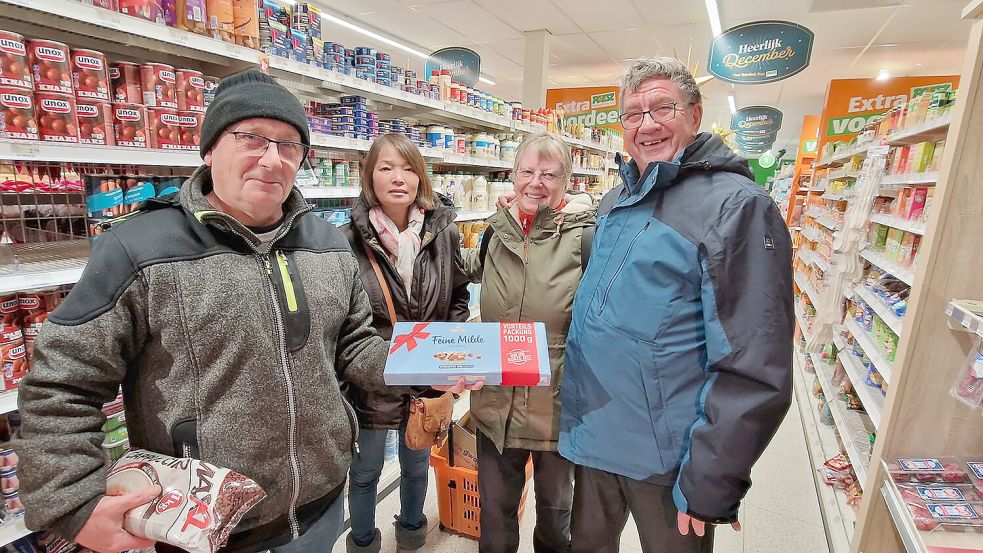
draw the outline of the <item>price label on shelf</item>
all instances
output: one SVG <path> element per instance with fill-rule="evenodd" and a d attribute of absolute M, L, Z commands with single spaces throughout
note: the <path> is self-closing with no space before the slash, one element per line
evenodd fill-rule
<path fill-rule="evenodd" d="M 11 144 L 11 150 L 14 155 L 28 159 L 32 159 L 36 157 L 40 154 L 40 148 L 38 145 L 26 144 Z"/>
<path fill-rule="evenodd" d="M 98 9 L 93 11 L 94 12 L 99 23 L 107 27 L 117 30 L 122 30 L 122 20 L 119 14 L 110 10 Z"/>

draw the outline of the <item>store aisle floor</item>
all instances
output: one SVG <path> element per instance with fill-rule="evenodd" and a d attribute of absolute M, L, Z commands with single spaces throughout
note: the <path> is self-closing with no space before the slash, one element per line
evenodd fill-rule
<path fill-rule="evenodd" d="M 729 527 L 718 528 L 714 553 L 829 553 L 817 497 L 797 406 L 793 404 L 777 435 L 753 471 L 752 478 L 754 483 L 744 503 L 741 518 L 743 532 L 736 532 Z M 439 516 L 434 492 L 435 482 L 431 471 L 431 488 L 425 509 L 432 527 L 423 553 L 474 553 L 478 551 L 477 542 L 440 531 L 437 527 Z M 392 527 L 393 516 L 399 508 L 398 491 L 394 491 L 380 503 L 377 512 L 377 526 L 382 530 L 383 540 L 382 553 L 395 553 L 396 549 Z M 521 541 L 519 553 L 532 553 L 532 532 L 535 519 L 534 494 L 530 491 L 523 522 L 520 527 Z M 622 551 L 629 553 L 641 551 L 634 524 L 630 519 L 622 538 Z M 345 534 L 334 547 L 333 553 L 345 553 Z"/>

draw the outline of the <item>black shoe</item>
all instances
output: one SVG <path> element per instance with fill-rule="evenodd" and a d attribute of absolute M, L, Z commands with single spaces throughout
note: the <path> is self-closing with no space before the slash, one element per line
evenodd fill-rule
<path fill-rule="evenodd" d="M 375 529 L 373 539 L 371 543 L 365 546 L 360 546 L 355 544 L 352 537 L 352 535 L 349 531 L 346 541 L 347 553 L 380 553 L 381 549 L 381 533 L 379 529 Z"/>
<path fill-rule="evenodd" d="M 425 515 L 423 518 L 423 523 L 418 529 L 412 530 L 401 525 L 398 515 L 394 523 L 397 548 L 401 550 L 413 551 L 422 548 L 425 544 L 428 531 L 428 521 Z"/>

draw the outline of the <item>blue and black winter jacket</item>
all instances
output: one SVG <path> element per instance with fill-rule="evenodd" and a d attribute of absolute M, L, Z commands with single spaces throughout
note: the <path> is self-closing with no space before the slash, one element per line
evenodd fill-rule
<path fill-rule="evenodd" d="M 766 192 L 754 183 L 746 161 L 733 153 L 716 135 L 700 134 L 675 162 L 652 162 L 642 175 L 634 161 L 620 166 L 625 184 L 611 210 L 599 218 L 589 263 L 575 298 L 565 362 L 559 453 L 575 463 L 651 483 L 672 486 L 678 510 L 706 521 L 722 523 L 736 520 L 739 504 L 750 485 L 750 469 L 771 439 L 790 405 L 793 314 L 791 239 L 778 209 Z"/>

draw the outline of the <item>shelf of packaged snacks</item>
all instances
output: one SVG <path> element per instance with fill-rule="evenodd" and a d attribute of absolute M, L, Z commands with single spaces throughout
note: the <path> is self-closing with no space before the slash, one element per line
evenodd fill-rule
<path fill-rule="evenodd" d="M 167 54 L 205 62 L 233 71 L 258 66 L 263 55 L 260 51 L 144 20 L 113 11 L 68 0 L 0 0 L 0 5 L 10 6 L 4 12 L 5 17 L 29 27 L 33 34 L 45 35 L 41 28 L 66 31 L 120 47 L 141 48 L 150 52 Z M 346 94 L 356 94 L 381 103 L 408 109 L 415 119 L 453 122 L 476 128 L 503 131 L 536 132 L 544 127 L 514 120 L 507 117 L 472 107 L 429 98 L 277 56 L 268 56 L 270 73 L 290 86 L 299 87 L 307 93 L 317 94 L 320 89 Z M 570 145 L 608 153 L 616 152 L 613 148 L 593 141 L 563 136 L 564 140 Z"/>
<path fill-rule="evenodd" d="M 0 393 L 0 414 L 3 414 L 17 410 L 18 391 L 16 389 L 11 391 Z"/>
<path fill-rule="evenodd" d="M 844 167 L 834 171 L 830 171 L 826 177 L 829 180 L 835 180 L 847 178 L 852 179 L 857 179 L 860 175 L 860 171 L 854 170 Z"/>
<path fill-rule="evenodd" d="M 572 171 L 572 175 L 585 176 L 603 176 L 605 170 L 601 168 L 594 168 L 574 167 Z"/>
<path fill-rule="evenodd" d="M 839 229 L 836 222 L 834 221 L 825 214 L 824 214 L 816 218 L 816 222 L 830 230 L 834 231 L 838 231 Z"/>
<path fill-rule="evenodd" d="M 820 506 L 827 538 L 831 553 L 848 553 L 854 527 L 855 515 L 852 508 L 846 504 L 846 493 L 827 484 L 822 473 L 823 466 L 826 461 L 840 453 L 834 430 L 824 425 L 820 422 L 815 400 L 810 391 L 815 376 L 804 371 L 805 357 L 797 351 L 794 356 L 795 375 L 794 386 L 796 400 L 810 458 L 815 486 L 820 500 Z"/>
<path fill-rule="evenodd" d="M 823 200 L 838 201 L 842 201 L 851 199 L 855 195 L 852 193 L 839 193 L 825 192 L 820 196 Z"/>
<path fill-rule="evenodd" d="M 875 367 L 881 375 L 885 382 L 890 383 L 893 369 L 893 364 L 885 359 L 881 354 L 871 335 L 852 319 L 846 319 L 845 326 Z"/>
<path fill-rule="evenodd" d="M 858 436 L 856 429 L 865 427 L 860 414 L 855 411 L 849 410 L 837 389 L 834 388 L 830 374 L 832 367 L 823 362 L 819 354 L 809 353 L 819 381 L 830 408 L 836 428 L 852 465 L 858 482 L 863 490 L 867 482 L 867 473 L 869 462 L 869 456 L 863 456 L 860 440 L 869 441 L 868 436 Z"/>
<path fill-rule="evenodd" d="M 105 164 L 137 165 L 175 167 L 197 167 L 203 162 L 198 150 L 164 150 L 140 148 L 131 148 L 31 141 L 0 140 L 0 159 L 7 160 Z"/>
<path fill-rule="evenodd" d="M 493 210 L 488 211 L 472 212 L 459 212 L 455 218 L 455 222 L 461 222 L 470 221 L 483 220 L 497 212 Z"/>
<path fill-rule="evenodd" d="M 818 306 L 819 295 L 805 276 L 799 272 L 794 272 L 794 278 L 795 282 L 798 286 L 808 297 L 814 306 Z"/>
<path fill-rule="evenodd" d="M 861 364 L 859 359 L 849 351 L 839 351 L 838 358 L 843 366 L 871 421 L 875 428 L 879 428 L 884 405 L 884 396 L 880 391 L 866 384 L 866 371 Z"/>
<path fill-rule="evenodd" d="M 863 300 L 885 323 L 896 335 L 900 336 L 902 332 L 903 322 L 903 318 L 896 315 L 892 312 L 889 306 L 868 288 L 863 285 L 857 285 L 853 291 L 854 295 Z"/>
<path fill-rule="evenodd" d="M 891 145 L 911 145 L 930 140 L 938 140 L 946 137 L 952 119 L 951 114 L 947 115 L 927 121 L 917 126 L 893 133 L 886 138 L 886 142 Z"/>
<path fill-rule="evenodd" d="M 891 478 L 885 478 L 881 488 L 881 494 L 887 506 L 898 533 L 907 553 L 933 553 L 934 551 L 960 553 L 983 553 L 983 533 L 971 532 L 922 532 L 917 529 L 913 518 L 897 487 Z M 888 469 L 887 464 L 882 461 L 883 470 L 887 473 Z"/>
<path fill-rule="evenodd" d="M 922 222 L 913 222 L 899 217 L 882 214 L 872 214 L 869 221 L 876 223 L 903 230 L 904 231 L 919 235 L 925 235 L 926 223 Z"/>
<path fill-rule="evenodd" d="M 897 186 L 920 185 L 933 185 L 937 183 L 939 174 L 936 170 L 931 172 L 914 173 L 891 175 L 886 175 L 882 177 L 880 184 L 883 186 Z"/>
<path fill-rule="evenodd" d="M 802 261 L 819 269 L 825 273 L 830 269 L 830 264 L 823 259 L 815 250 L 807 249 L 801 249 L 799 252 L 799 257 Z"/>
<path fill-rule="evenodd" d="M 311 147 L 316 148 L 347 151 L 367 152 L 371 146 L 372 141 L 352 138 L 329 135 L 321 133 L 311 133 Z M 420 150 L 423 157 L 439 160 L 443 160 L 446 156 L 445 151 L 441 149 L 425 147 L 421 147 Z"/>
<path fill-rule="evenodd" d="M 813 228 L 806 228 L 801 231 L 802 236 L 807 240 L 811 242 L 819 242 L 822 238 L 821 232 L 817 229 Z"/>
<path fill-rule="evenodd" d="M 331 199 L 354 198 L 359 197 L 361 190 L 359 187 L 334 187 L 330 186 L 320 187 L 304 187 L 298 186 L 297 188 L 306 199 Z"/>
<path fill-rule="evenodd" d="M 0 295 L 19 291 L 48 288 L 68 284 L 74 284 L 79 280 L 87 262 L 90 246 L 87 239 L 46 243 L 3 246 L 10 247 L 17 261 L 17 265 L 7 265 L 0 269 Z"/>
<path fill-rule="evenodd" d="M 0 545 L 4 546 L 33 533 L 27 528 L 23 515 L 19 515 L 11 518 L 7 518 L 0 526 Z"/>
<path fill-rule="evenodd" d="M 946 313 L 950 321 L 950 327 L 975 333 L 983 338 L 983 302 L 967 300 L 951 300 L 946 309 Z"/>
<path fill-rule="evenodd" d="M 815 168 L 820 169 L 830 167 L 838 167 L 843 165 L 855 157 L 865 157 L 871 143 L 864 143 L 864 144 L 851 147 L 841 152 L 838 152 L 828 160 L 816 164 Z"/>
<path fill-rule="evenodd" d="M 914 281 L 914 270 L 909 268 L 903 268 L 897 263 L 886 258 L 882 253 L 867 248 L 859 252 L 862 257 L 878 267 L 886 271 L 911 287 Z"/>

